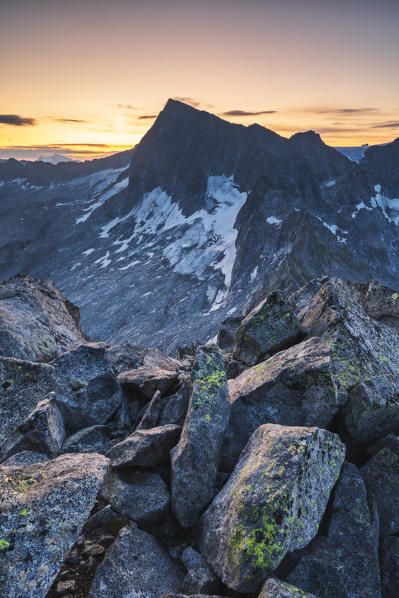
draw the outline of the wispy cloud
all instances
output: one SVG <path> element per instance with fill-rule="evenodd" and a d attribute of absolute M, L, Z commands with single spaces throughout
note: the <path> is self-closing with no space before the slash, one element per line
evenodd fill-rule
<path fill-rule="evenodd" d="M 118 108 L 123 109 L 134 110 L 137 109 L 130 104 L 122 104 L 118 103 L 117 106 Z"/>
<path fill-rule="evenodd" d="M 157 118 L 157 114 L 152 114 L 154 115 L 142 115 L 138 117 L 138 120 L 152 120 Z"/>
<path fill-rule="evenodd" d="M 22 116 L 11 114 L 0 115 L 0 124 L 10 125 L 15 126 L 33 126 L 37 124 L 35 119 L 33 118 L 22 117 Z"/>
<path fill-rule="evenodd" d="M 65 123 L 87 123 L 90 121 L 79 119 L 61 118 L 53 118 L 52 120 L 56 121 L 54 122 Z"/>
<path fill-rule="evenodd" d="M 316 114 L 323 114 L 335 116 L 356 115 L 366 114 L 365 115 L 379 111 L 381 109 L 374 107 L 348 107 L 346 108 L 308 108 L 300 110 L 301 111 L 308 112 Z"/>
<path fill-rule="evenodd" d="M 221 115 L 226 116 L 236 116 L 240 117 L 249 116 L 255 116 L 267 114 L 273 114 L 277 112 L 276 110 L 249 111 L 241 110 L 235 109 L 237 110 L 233 110 L 222 112 Z"/>
<path fill-rule="evenodd" d="M 399 121 L 389 121 L 391 122 L 376 123 L 372 125 L 372 128 L 399 128 Z"/>

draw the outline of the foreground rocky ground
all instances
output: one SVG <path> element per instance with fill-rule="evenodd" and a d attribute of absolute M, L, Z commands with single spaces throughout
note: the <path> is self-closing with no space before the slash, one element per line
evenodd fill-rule
<path fill-rule="evenodd" d="M 399 294 L 377 283 L 359 283 L 317 278 L 288 298 L 275 291 L 244 317 L 232 317 L 223 323 L 216 343 L 181 349 L 176 359 L 126 341 L 116 346 L 90 342 L 79 328 L 79 309 L 64 298 L 52 283 L 21 275 L 0 283 L 0 595 L 5 598 L 108 598 L 206 596 L 278 598 L 383 598 L 399 596 L 399 312 Z"/>

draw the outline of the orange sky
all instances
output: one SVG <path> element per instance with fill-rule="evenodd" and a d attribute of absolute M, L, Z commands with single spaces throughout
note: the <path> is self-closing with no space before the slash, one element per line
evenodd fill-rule
<path fill-rule="evenodd" d="M 153 119 L 169 97 L 187 98 L 189 103 L 218 114 L 234 111 L 249 113 L 222 117 L 244 124 L 257 122 L 286 136 L 298 131 L 314 129 L 331 145 L 355 145 L 390 141 L 399 136 L 399 79 L 397 75 L 399 52 L 399 3 L 392 0 L 381 0 L 378 4 L 369 0 L 274 0 L 204 0 L 196 2 L 189 0 L 67 0 L 2 0 L 0 11 L 0 158 L 17 153 L 22 158 L 27 147 L 34 147 L 33 157 L 48 152 L 80 157 L 90 157 L 133 146 L 151 126 Z"/>

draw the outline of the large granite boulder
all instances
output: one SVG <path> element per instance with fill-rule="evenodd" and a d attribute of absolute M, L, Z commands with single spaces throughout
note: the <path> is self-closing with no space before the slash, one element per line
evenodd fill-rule
<path fill-rule="evenodd" d="M 187 570 L 187 572 L 183 582 L 182 591 L 188 594 L 216 594 L 219 590 L 219 581 L 210 567 L 199 553 L 190 546 L 188 546 L 182 551 L 181 560 Z"/>
<path fill-rule="evenodd" d="M 381 548 L 380 555 L 382 594 L 384 598 L 393 598 L 399 595 L 399 537 L 395 536 L 385 536 L 381 542 Z"/>
<path fill-rule="evenodd" d="M 34 363 L 17 359 L 0 357 L 0 448 L 7 439 L 25 420 L 32 410 L 36 407 L 37 403 L 46 397 L 54 388 L 54 369 L 51 365 Z"/>
<path fill-rule="evenodd" d="M 66 428 L 72 432 L 97 424 L 104 424 L 116 412 L 122 401 L 122 394 L 106 353 L 106 346 L 102 343 L 92 343 L 88 344 L 81 344 L 74 349 L 63 354 L 53 361 L 52 365 L 55 369 L 55 386 L 57 401 L 64 416 Z"/>
<path fill-rule="evenodd" d="M 79 309 L 73 304 L 62 296 L 52 281 L 44 281 L 24 274 L 20 274 L 0 283 L 0 355 L 38 362 L 47 362 L 79 343 L 84 342 L 86 338 L 79 328 Z"/>
<path fill-rule="evenodd" d="M 313 426 L 328 427 L 339 408 L 332 357 L 329 345 L 315 337 L 279 353 L 262 363 L 246 370 L 236 378 L 229 381 L 229 391 L 231 406 L 230 421 L 223 447 L 223 466 L 228 470 L 232 470 L 241 452 L 252 433 L 261 425 L 267 423 L 300 426 Z"/>
<path fill-rule="evenodd" d="M 236 333 L 233 358 L 250 366 L 252 366 L 262 361 L 267 357 L 289 347 L 302 339 L 304 334 L 294 313 L 294 305 L 284 298 L 280 292 L 276 291 L 268 296 L 243 319 Z"/>
<path fill-rule="evenodd" d="M 229 407 L 228 388 L 222 353 L 215 345 L 205 345 L 197 349 L 192 375 L 192 386 L 188 411 L 179 443 L 171 453 L 171 479 L 172 509 L 177 519 L 183 527 L 191 527 L 203 510 L 213 498 L 223 438 L 229 419 Z"/>
<path fill-rule="evenodd" d="M 95 454 L 89 455 L 63 455 L 53 460 L 24 467 L 0 467 L 0 536 L 2 548 L 1 553 L 0 595 L 9 598 L 44 598 L 62 565 L 64 558 L 74 543 L 91 511 L 108 466 L 108 461 L 105 457 Z"/>
<path fill-rule="evenodd" d="M 290 427 L 268 424 L 258 428 L 249 441 L 234 471 L 223 488 L 200 519 L 200 538 L 199 543 L 202 554 L 215 571 L 230 588 L 243 592 L 253 592 L 266 577 L 277 568 L 287 552 L 305 547 L 316 534 L 332 489 L 338 477 L 345 454 L 345 447 L 336 434 L 316 428 Z"/>
<path fill-rule="evenodd" d="M 380 598 L 381 594 L 378 549 L 378 523 L 375 510 L 370 509 L 365 485 L 361 474 L 353 464 L 345 463 L 335 490 L 331 516 L 328 523 L 327 535 L 318 537 L 302 552 L 299 561 L 288 576 L 290 582 L 309 592 L 313 592 L 320 598 L 329 598 L 333 596 L 337 598 Z"/>
<path fill-rule="evenodd" d="M 153 536 L 139 529 L 132 523 L 121 531 L 118 537 L 108 551 L 103 561 L 98 568 L 89 593 L 88 598 L 114 598 L 142 596 L 148 598 L 159 598 L 165 594 L 179 592 L 182 583 L 183 573 L 169 555 L 159 544 Z"/>
<path fill-rule="evenodd" d="M 147 348 L 139 347 L 129 340 L 125 340 L 118 344 L 110 346 L 107 351 L 113 369 L 118 374 L 122 372 L 139 368 L 143 366 L 148 367 L 157 367 L 163 370 L 178 371 L 181 366 L 181 362 L 171 357 L 164 354 L 156 348 Z"/>

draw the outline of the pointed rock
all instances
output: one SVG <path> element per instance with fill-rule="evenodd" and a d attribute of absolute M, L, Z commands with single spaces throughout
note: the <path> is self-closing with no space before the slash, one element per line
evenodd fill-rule
<path fill-rule="evenodd" d="M 228 388 L 222 353 L 214 344 L 198 347 L 192 373 L 192 388 L 188 410 L 179 444 L 172 452 L 171 467 L 172 481 L 171 479 L 172 508 L 177 519 L 183 527 L 190 527 L 213 498 L 223 438 L 229 419 L 229 407 Z"/>

